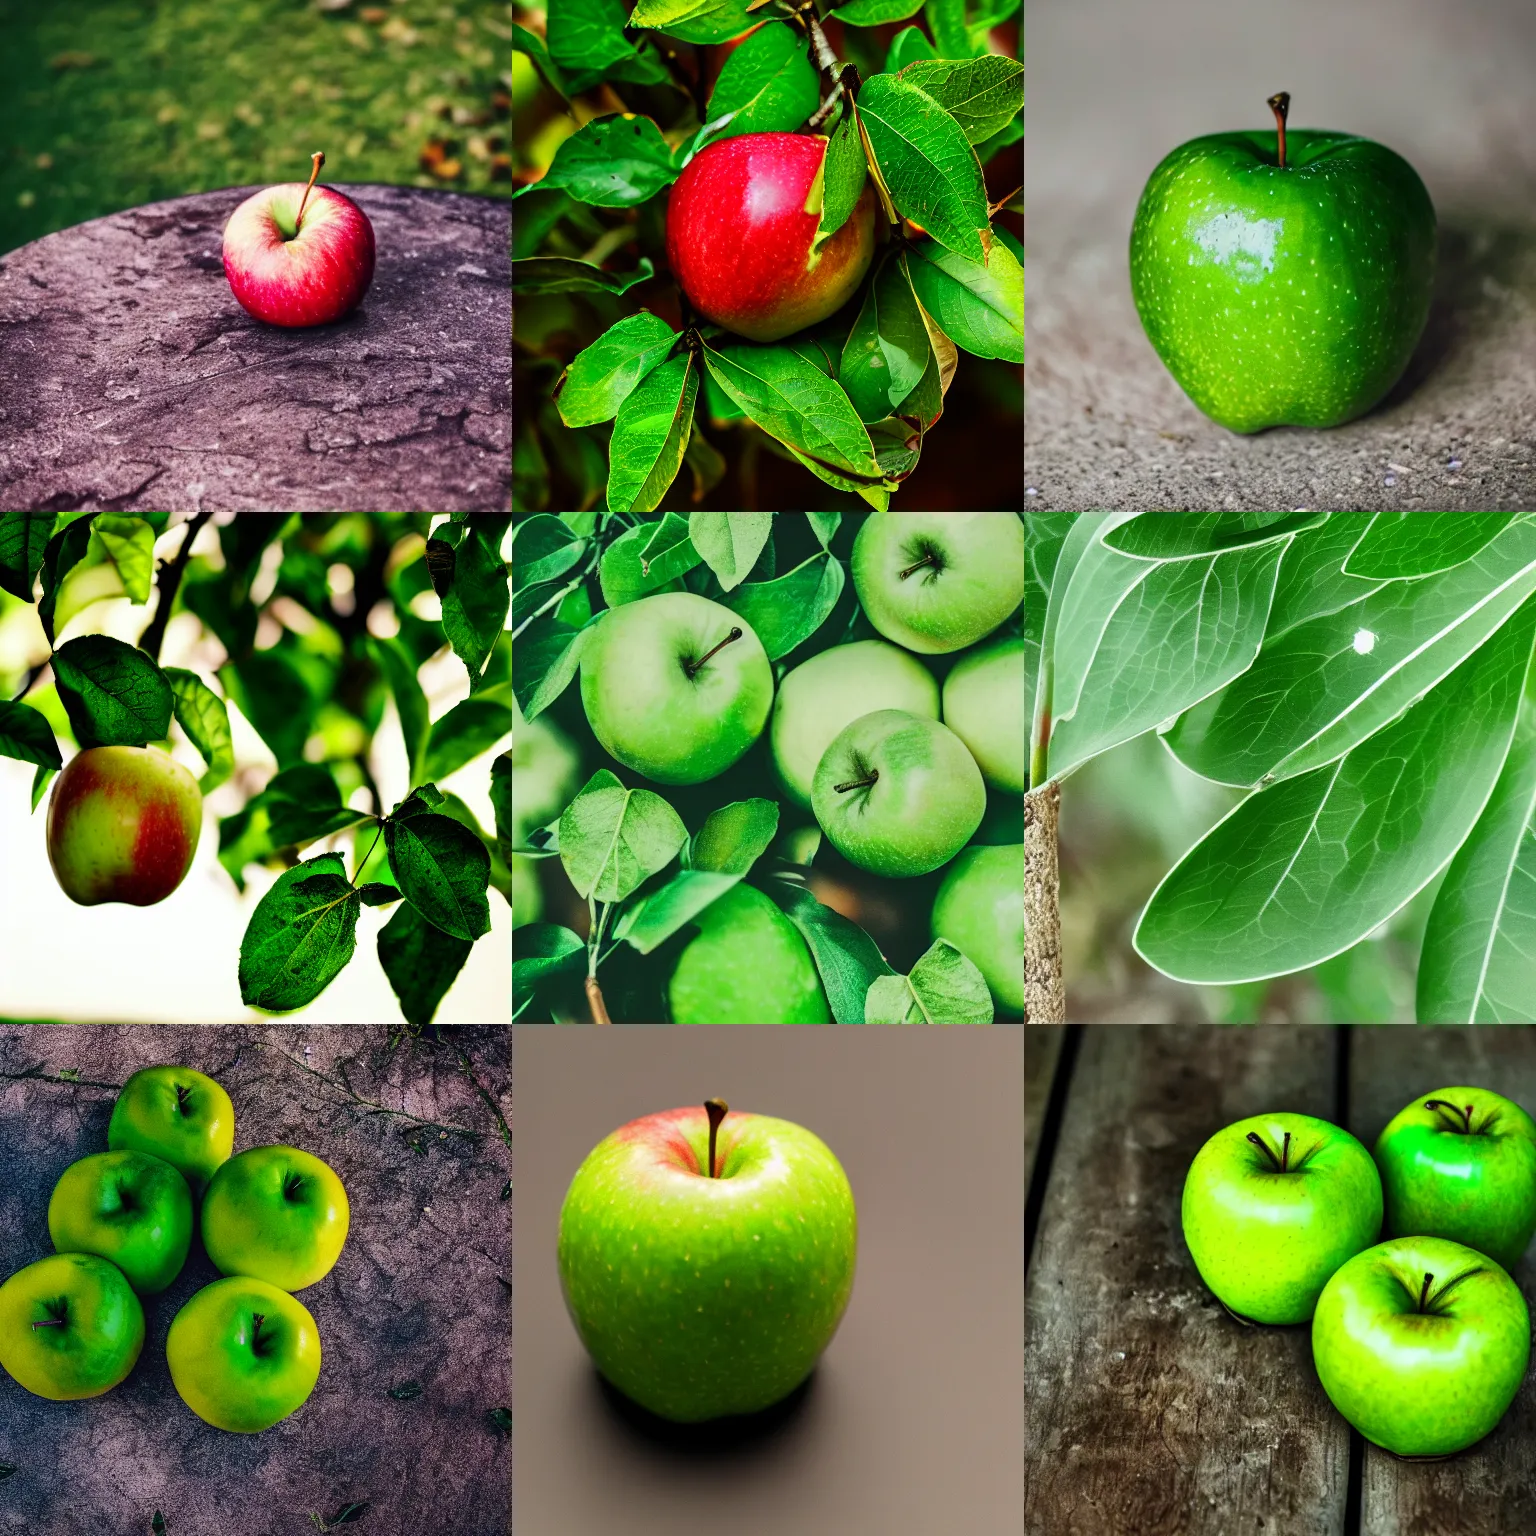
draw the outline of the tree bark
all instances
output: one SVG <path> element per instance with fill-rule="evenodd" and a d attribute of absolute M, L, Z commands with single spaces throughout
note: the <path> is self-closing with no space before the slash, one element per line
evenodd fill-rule
<path fill-rule="evenodd" d="M 1058 844 L 1060 786 L 1052 780 L 1025 795 L 1024 814 L 1025 874 L 1025 985 L 1024 1018 L 1026 1024 L 1061 1024 L 1067 1021 L 1060 932 Z"/>

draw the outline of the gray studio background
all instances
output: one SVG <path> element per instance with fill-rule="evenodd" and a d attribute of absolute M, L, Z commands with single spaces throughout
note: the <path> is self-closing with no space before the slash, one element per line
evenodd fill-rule
<path fill-rule="evenodd" d="M 1027 257 L 1026 482 L 1029 508 L 1530 508 L 1536 505 L 1536 4 L 1529 0 L 1031 0 L 1027 8 L 1026 253 Z M 1163 155 L 1193 136 L 1239 128 L 1274 129 L 1266 98 L 1282 88 L 1292 94 L 1290 125 L 1348 130 L 1383 142 L 1407 158 L 1423 177 L 1441 217 L 1441 276 L 1426 341 L 1388 403 L 1354 424 L 1322 433 L 1281 429 L 1242 439 L 1213 424 L 1188 401 L 1146 341 L 1130 296 L 1126 249 L 1135 205 L 1148 176 Z"/>
<path fill-rule="evenodd" d="M 674 1536 L 679 1530 L 728 1531 L 734 1536 L 898 1536 L 945 1531 L 1003 1532 L 1017 1528 L 1023 1498 L 1022 1127 L 1022 1029 L 840 1030 L 759 1027 L 598 1029 L 522 1026 L 514 1028 L 513 1495 L 517 1536 Z M 859 1215 L 858 1265 L 850 1308 L 798 1408 L 761 1438 L 721 1448 L 683 1434 L 661 1444 L 627 1422 L 606 1399 L 564 1309 L 554 1262 L 558 1212 L 566 1187 L 588 1150 L 629 1119 L 715 1095 L 737 1108 L 797 1120 L 827 1141 L 848 1173 Z"/>

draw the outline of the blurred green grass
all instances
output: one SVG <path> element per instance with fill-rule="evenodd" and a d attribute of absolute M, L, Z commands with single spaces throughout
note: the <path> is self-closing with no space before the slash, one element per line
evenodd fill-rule
<path fill-rule="evenodd" d="M 510 197 L 511 0 L 225 0 L 0 0 L 0 252 L 107 212 L 222 186 L 307 180 L 311 151 L 326 152 L 325 181 L 428 186 Z"/>

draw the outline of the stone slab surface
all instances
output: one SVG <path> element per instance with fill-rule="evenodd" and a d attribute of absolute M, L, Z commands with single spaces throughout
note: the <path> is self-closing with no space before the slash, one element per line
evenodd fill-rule
<path fill-rule="evenodd" d="M 0 1531 L 7 1536 L 139 1536 L 159 1510 L 170 1536 L 299 1536 L 356 1502 L 368 1504 L 363 1517 L 340 1528 L 370 1536 L 502 1536 L 510 1530 L 510 1445 L 486 1414 L 510 1403 L 510 1043 L 506 1029 L 450 1030 L 393 1045 L 385 1028 L 19 1026 L 0 1029 L 0 1265 L 6 1275 L 51 1252 L 45 1212 L 53 1184 L 71 1161 L 103 1149 L 116 1088 L 139 1066 L 178 1061 L 212 1074 L 228 1089 L 236 1111 L 235 1150 L 270 1143 L 296 1144 L 332 1164 L 349 1190 L 351 1232 L 336 1269 L 298 1297 L 316 1318 L 324 1353 L 320 1380 L 310 1399 L 288 1419 L 259 1435 L 233 1435 L 204 1424 L 177 1397 L 164 1359 L 171 1318 L 194 1292 L 219 1277 L 197 1242 L 178 1282 L 147 1305 L 147 1339 L 139 1362 L 123 1385 L 95 1400 L 56 1404 L 31 1395 L 0 1372 L 0 1462 L 17 1469 L 0 1483 Z M 390 1389 L 419 1382 L 420 1396 L 392 1401 Z"/>
<path fill-rule="evenodd" d="M 1536 5 L 1522 0 L 1296 0 L 1167 0 L 1157 5 L 1127 5 L 1121 0 L 1031 0 L 1028 19 L 1026 399 L 1026 506 L 1057 509 L 1528 509 L 1536 506 L 1536 26 Z M 1281 88 L 1292 92 L 1291 124 L 1345 129 L 1383 141 L 1408 158 L 1424 178 L 1440 215 L 1440 273 L 1429 326 L 1406 376 L 1382 405 L 1355 423 L 1326 432 L 1282 429 L 1242 438 L 1206 419 L 1167 373 L 1143 332 L 1130 295 L 1127 248 L 1135 206 L 1151 169 L 1173 147 L 1202 133 L 1273 126 L 1265 99 Z"/>
<path fill-rule="evenodd" d="M 333 325 L 298 330 L 267 326 L 239 307 L 222 270 L 222 230 L 230 214 L 256 187 L 227 189 L 139 207 L 55 233 L 0 258 L 0 510 L 500 511 L 510 506 L 510 206 L 504 201 L 415 188 L 345 185 L 374 226 L 378 263 L 360 309 Z"/>

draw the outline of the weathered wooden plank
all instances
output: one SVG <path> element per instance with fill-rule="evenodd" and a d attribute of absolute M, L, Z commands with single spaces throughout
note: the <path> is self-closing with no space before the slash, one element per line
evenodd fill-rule
<path fill-rule="evenodd" d="M 1025 1530 L 1031 1536 L 1229 1536 L 1236 1532 L 1283 1532 L 1285 1536 L 1342 1536 L 1349 1463 L 1347 1425 L 1331 1409 L 1312 1368 L 1308 1329 L 1249 1329 L 1230 1319 L 1201 1283 L 1181 1238 L 1180 1199 L 1184 1174 L 1201 1143 L 1219 1127 L 1245 1115 L 1281 1108 L 1329 1116 L 1334 1106 L 1334 1036 L 1320 1027 L 1251 1029 L 1098 1027 L 1086 1031 L 1047 1187 L 1027 1294 Z"/>
<path fill-rule="evenodd" d="M 1536 1373 L 1531 1373 L 1499 1427 L 1479 1444 L 1445 1462 L 1407 1464 L 1368 1444 L 1363 1474 L 1362 1529 L 1369 1536 L 1485 1536 L 1489 1533 L 1529 1532 L 1536 1527 Z M 1370 1147 L 1388 1121 L 1413 1098 L 1441 1088 L 1466 1084 L 1493 1089 L 1536 1111 L 1536 1028 L 1505 1027 L 1354 1030 L 1350 1070 L 1351 1129 Z M 1529 1249 L 1514 1275 L 1536 1313 L 1536 1263 Z"/>
<path fill-rule="evenodd" d="M 1025 1155 L 1024 1179 L 1026 1191 L 1030 1188 L 1041 1130 L 1060 1055 L 1064 1030 L 1058 1026 L 1027 1027 L 1025 1039 L 1025 1090 L 1024 1113 Z"/>

